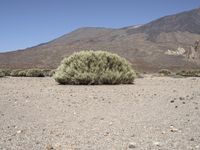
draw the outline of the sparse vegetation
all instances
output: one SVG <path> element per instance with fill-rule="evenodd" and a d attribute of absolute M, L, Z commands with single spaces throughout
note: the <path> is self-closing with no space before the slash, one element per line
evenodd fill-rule
<path fill-rule="evenodd" d="M 83 52 L 75 53 L 69 57 L 64 59 L 61 63 L 61 64 L 56 71 L 54 77 L 57 82 L 61 84 L 73 84 L 77 85 L 82 84 L 88 85 L 99 84 L 128 84 L 133 83 L 134 79 L 136 75 L 129 62 L 123 58 L 115 54 L 103 51 L 81 51 Z"/>
<path fill-rule="evenodd" d="M 17 76 L 22 77 L 26 77 L 26 74 L 28 70 L 21 70 L 23 71 L 19 71 Z"/>
<path fill-rule="evenodd" d="M 5 76 L 10 76 L 11 70 L 9 69 L 0 69 L 0 72 L 3 72 Z"/>
<path fill-rule="evenodd" d="M 172 74 L 172 72 L 170 70 L 166 69 L 161 69 L 159 72 L 159 74 L 166 76 L 168 76 Z"/>
<path fill-rule="evenodd" d="M 44 77 L 45 76 L 44 73 L 42 69 L 29 69 L 28 71 L 27 69 L 26 76 L 27 77 Z"/>
<path fill-rule="evenodd" d="M 5 76 L 5 74 L 1 69 L 0 72 L 0 78 Z"/>
<path fill-rule="evenodd" d="M 49 76 L 51 77 L 55 74 L 56 70 L 51 70 L 48 75 Z"/>
<path fill-rule="evenodd" d="M 184 71 L 185 70 L 181 71 L 175 74 L 178 75 L 186 77 L 200 77 L 200 70 L 194 70 Z"/>
<path fill-rule="evenodd" d="M 10 76 L 17 77 L 19 76 L 19 72 L 24 70 L 20 69 L 14 69 L 16 70 L 12 70 L 10 74 Z"/>

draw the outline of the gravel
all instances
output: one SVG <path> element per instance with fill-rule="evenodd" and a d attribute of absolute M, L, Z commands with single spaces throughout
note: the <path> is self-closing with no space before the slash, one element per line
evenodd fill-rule
<path fill-rule="evenodd" d="M 185 78 L 157 77 L 147 76 L 144 78 L 137 79 L 133 85 L 116 85 L 84 86 L 59 85 L 51 78 L 19 78 L 12 77 L 4 78 L 0 78 L 0 150 L 68 150 L 72 149 L 89 150 L 120 150 L 125 149 L 148 150 L 200 150 L 200 110 L 198 109 L 200 104 L 200 78 Z"/>

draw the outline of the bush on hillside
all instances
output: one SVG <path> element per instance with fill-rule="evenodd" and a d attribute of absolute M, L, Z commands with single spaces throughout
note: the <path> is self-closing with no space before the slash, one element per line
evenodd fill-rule
<path fill-rule="evenodd" d="M 56 71 L 54 77 L 57 82 L 61 84 L 72 84 L 77 85 L 82 84 L 86 85 L 103 84 L 129 84 L 133 83 L 135 76 L 136 76 L 134 71 L 132 68 L 130 63 L 126 60 L 115 54 L 103 51 L 81 51 L 83 52 L 75 53 L 69 57 L 64 59 L 61 63 L 61 64 Z"/>
<path fill-rule="evenodd" d="M 196 70 L 184 71 L 185 70 L 181 71 L 175 74 L 178 75 L 188 77 L 200 77 L 200 70 Z"/>
<path fill-rule="evenodd" d="M 172 74 L 172 72 L 170 70 L 166 69 L 161 69 L 159 72 L 159 74 L 161 74 L 165 76 L 168 76 Z"/>
<path fill-rule="evenodd" d="M 26 76 L 27 77 L 44 77 L 45 76 L 43 70 L 39 69 L 29 69 L 28 71 L 27 69 Z"/>

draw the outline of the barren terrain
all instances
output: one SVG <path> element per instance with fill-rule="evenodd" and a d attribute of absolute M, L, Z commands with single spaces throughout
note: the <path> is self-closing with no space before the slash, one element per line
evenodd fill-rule
<path fill-rule="evenodd" d="M 73 149 L 80 150 L 89 150 L 93 149 L 108 150 L 121 150 L 126 149 L 149 150 L 200 150 L 200 78 L 185 78 L 157 77 L 147 76 L 144 78 L 136 79 L 134 85 L 90 86 L 79 86 L 59 85 L 51 78 L 19 78 L 9 77 L 0 79 L 0 150 L 46 150 L 54 149 L 67 150 Z"/>

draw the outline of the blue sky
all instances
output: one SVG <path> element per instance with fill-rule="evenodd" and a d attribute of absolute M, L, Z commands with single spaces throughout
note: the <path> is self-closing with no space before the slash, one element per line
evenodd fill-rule
<path fill-rule="evenodd" d="M 146 23 L 163 16 L 172 14 L 200 7 L 200 0 L 0 0 L 0 52 L 21 49 L 29 47 L 45 42 L 47 42 L 78 28 L 83 27 L 91 26 L 92 27 L 100 27 L 119 28 L 121 27 Z"/>

